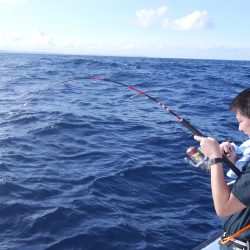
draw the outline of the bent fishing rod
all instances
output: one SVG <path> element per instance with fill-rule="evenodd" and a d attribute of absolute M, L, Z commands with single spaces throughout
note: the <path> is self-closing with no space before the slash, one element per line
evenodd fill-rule
<path fill-rule="evenodd" d="M 192 125 L 188 121 L 177 114 L 167 106 L 155 98 L 151 96 L 145 92 L 138 89 L 130 85 L 127 85 L 121 82 L 120 82 L 107 78 L 92 77 L 88 79 L 99 81 L 104 81 L 113 83 L 118 84 L 122 86 L 126 87 L 140 94 L 145 96 L 153 101 L 159 105 L 165 110 L 175 117 L 176 119 L 194 135 L 205 137 L 201 132 Z M 241 174 L 241 171 L 228 159 L 226 155 L 222 154 L 222 158 L 225 164 L 238 176 L 242 175 Z"/>
<path fill-rule="evenodd" d="M 159 105 L 165 110 L 175 117 L 181 124 L 185 127 L 194 135 L 205 137 L 201 132 L 188 122 L 188 121 L 177 114 L 167 106 L 154 97 L 151 96 L 145 92 L 138 89 L 130 85 L 125 84 L 121 82 L 107 78 L 93 77 L 74 77 L 74 78 L 63 81 L 56 84 L 52 87 L 51 86 L 40 92 L 39 94 L 41 94 L 49 90 L 54 89 L 64 84 L 70 83 L 70 82 L 78 80 L 88 80 L 101 81 L 108 82 L 120 85 L 129 89 L 141 95 L 143 95 L 150 99 Z M 241 171 L 229 160 L 225 154 L 222 154 L 222 158 L 224 163 L 238 176 L 242 175 L 241 174 Z M 29 101 L 24 104 L 25 106 L 35 98 L 33 96 Z"/>

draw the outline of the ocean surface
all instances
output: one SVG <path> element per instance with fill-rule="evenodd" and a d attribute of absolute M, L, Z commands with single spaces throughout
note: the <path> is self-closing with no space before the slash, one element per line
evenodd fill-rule
<path fill-rule="evenodd" d="M 220 222 L 215 213 L 211 196 L 209 174 L 201 171 L 187 164 L 184 160 L 186 149 L 190 146 L 197 146 L 192 134 L 173 116 L 151 100 L 141 95 L 130 99 L 136 93 L 126 87 L 113 83 L 79 78 L 101 77 L 111 79 L 137 88 L 156 98 L 187 120 L 204 134 L 216 137 L 219 141 L 228 140 L 238 143 L 246 139 L 238 130 L 234 114 L 229 111 L 228 104 L 237 93 L 250 86 L 250 61 L 197 60 L 83 56 L 0 53 L 0 60 L 0 249 L 8 250 L 17 249 L 29 250 L 52 249 L 120 250 L 191 249 L 221 230 Z"/>

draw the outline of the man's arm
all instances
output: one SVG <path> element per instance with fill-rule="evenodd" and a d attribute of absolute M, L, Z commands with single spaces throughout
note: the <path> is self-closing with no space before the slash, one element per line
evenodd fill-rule
<path fill-rule="evenodd" d="M 237 199 L 231 192 L 224 178 L 223 168 L 222 163 L 218 163 L 210 165 L 211 177 L 211 182 L 212 194 L 215 208 L 216 212 L 219 216 L 229 216 L 247 207 Z M 209 137 L 205 137 L 195 136 L 195 139 L 200 142 L 201 149 L 204 154 L 210 159 L 217 158 L 221 158 L 222 154 L 218 142 L 213 138 Z"/>
<path fill-rule="evenodd" d="M 245 208 L 246 208 L 246 206 L 238 200 L 230 190 L 224 178 L 223 167 L 221 163 L 217 163 L 210 166 L 211 176 L 211 184 L 213 200 L 214 201 L 214 205 L 217 215 L 222 216 L 229 216 Z"/>

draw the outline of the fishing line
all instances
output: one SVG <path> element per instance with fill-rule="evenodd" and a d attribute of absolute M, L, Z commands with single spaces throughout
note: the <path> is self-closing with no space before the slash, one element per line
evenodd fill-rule
<path fill-rule="evenodd" d="M 1 113 L 6 115 L 9 119 L 13 119 L 13 117 L 17 116 L 23 113 L 24 108 L 25 108 L 32 102 L 40 96 L 46 93 L 47 92 L 54 90 L 62 86 L 68 85 L 72 85 L 70 84 L 76 79 L 73 79 L 69 80 L 65 80 L 55 84 L 50 85 L 47 87 L 43 89 L 37 90 L 39 91 L 32 91 L 25 94 L 31 94 L 32 92 L 32 96 L 28 98 L 26 98 L 26 102 L 22 104 L 20 108 L 16 112 L 12 111 L 7 111 Z"/>
<path fill-rule="evenodd" d="M 41 95 L 48 91 L 50 91 L 56 89 L 61 86 L 66 85 L 64 84 L 69 84 L 74 80 L 67 80 L 60 82 L 54 85 L 51 85 L 44 89 L 39 91 L 36 94 L 29 98 L 27 102 L 22 105 L 25 106 L 25 107 L 36 98 Z"/>
<path fill-rule="evenodd" d="M 81 80 L 88 80 L 101 81 L 113 83 L 127 88 L 135 92 L 139 95 L 143 95 L 147 97 L 149 99 L 153 101 L 163 108 L 164 110 L 168 112 L 172 115 L 185 127 L 194 135 L 200 136 L 204 137 L 204 135 L 197 129 L 192 125 L 185 119 L 180 116 L 172 110 L 167 106 L 154 97 L 153 97 L 145 92 L 134 87 L 130 85 L 125 84 L 121 82 L 107 78 L 93 77 L 76 77 L 71 79 L 60 82 L 43 90 L 42 90 L 36 95 L 30 98 L 24 105 L 25 106 L 26 106 L 39 95 L 41 95 L 46 92 L 56 88 L 62 85 L 71 83 L 72 81 Z M 241 172 L 223 153 L 222 158 L 224 162 L 237 176 L 241 176 Z"/>

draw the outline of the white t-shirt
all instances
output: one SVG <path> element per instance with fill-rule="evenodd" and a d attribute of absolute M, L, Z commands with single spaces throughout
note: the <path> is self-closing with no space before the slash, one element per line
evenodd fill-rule
<path fill-rule="evenodd" d="M 242 170 L 245 165 L 250 161 L 250 137 L 248 140 L 243 143 L 239 146 L 237 146 L 233 143 L 230 144 L 234 147 L 236 154 L 241 156 L 238 160 L 235 165 L 239 170 Z M 231 178 L 236 179 L 237 177 L 237 175 L 231 170 L 230 169 L 227 173 L 227 176 Z"/>

